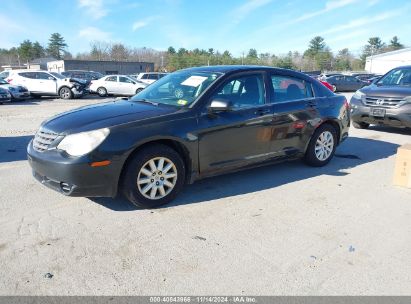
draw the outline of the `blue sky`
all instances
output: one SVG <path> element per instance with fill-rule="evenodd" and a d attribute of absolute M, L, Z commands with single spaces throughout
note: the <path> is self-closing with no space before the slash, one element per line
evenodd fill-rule
<path fill-rule="evenodd" d="M 335 53 L 346 46 L 356 55 L 371 36 L 378 36 L 387 42 L 396 34 L 405 46 L 411 46 L 411 0 L 223 0 L 148 0 L 142 1 L 118 0 L 0 0 L 0 49 L 16 46 L 25 39 L 37 40 L 45 46 L 51 33 L 58 32 L 62 34 L 69 46 L 69 51 L 74 54 L 89 50 L 90 42 L 94 40 L 101 40 L 109 42 L 120 42 L 131 47 L 149 47 L 165 51 L 169 46 L 189 48 L 213 48 L 222 51 L 227 50 L 237 56 L 251 48 L 255 48 L 260 52 L 282 54 L 290 50 L 304 51 L 312 37 L 320 34 Z"/>

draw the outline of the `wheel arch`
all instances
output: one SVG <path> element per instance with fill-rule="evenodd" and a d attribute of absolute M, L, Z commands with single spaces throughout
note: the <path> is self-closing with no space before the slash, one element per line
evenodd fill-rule
<path fill-rule="evenodd" d="M 121 172 L 118 181 L 118 189 L 120 188 L 122 183 L 127 166 L 135 155 L 140 151 L 146 147 L 157 144 L 161 144 L 169 147 L 173 149 L 181 156 L 185 166 L 185 184 L 191 180 L 192 162 L 190 155 L 189 149 L 180 141 L 173 138 L 159 138 L 157 139 L 152 139 L 139 144 L 135 147 L 127 157 L 121 169 Z"/>

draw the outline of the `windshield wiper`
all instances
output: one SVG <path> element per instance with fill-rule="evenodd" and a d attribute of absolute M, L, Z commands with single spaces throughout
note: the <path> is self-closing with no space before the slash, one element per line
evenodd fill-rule
<path fill-rule="evenodd" d="M 148 103 L 152 105 L 157 106 L 160 104 L 158 103 L 144 99 L 131 99 L 131 101 L 135 102 L 139 102 Z"/>

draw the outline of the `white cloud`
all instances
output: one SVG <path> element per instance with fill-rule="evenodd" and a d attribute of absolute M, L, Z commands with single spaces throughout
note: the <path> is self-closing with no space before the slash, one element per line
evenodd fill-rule
<path fill-rule="evenodd" d="M 231 12 L 231 15 L 234 19 L 234 23 L 238 23 L 245 18 L 251 13 L 257 9 L 266 5 L 273 1 L 271 0 L 247 0 L 244 4 L 235 9 Z"/>
<path fill-rule="evenodd" d="M 345 24 L 339 25 L 331 28 L 323 32 L 319 33 L 319 35 L 325 35 L 342 31 L 354 29 L 357 29 L 373 23 L 379 22 L 398 16 L 402 14 L 402 10 L 394 10 L 385 13 L 370 17 L 365 17 L 353 20 Z"/>
<path fill-rule="evenodd" d="M 133 23 L 132 28 L 133 31 L 137 31 L 137 30 L 147 26 L 148 25 L 154 20 L 159 18 L 159 16 L 153 16 L 146 18 L 142 20 L 138 20 Z"/>
<path fill-rule="evenodd" d="M 288 24 L 293 24 L 301 22 L 324 14 L 329 12 L 346 6 L 358 1 L 359 0 L 331 0 L 327 2 L 326 1 L 325 7 L 322 9 L 309 13 L 304 14 L 301 16 L 287 23 Z"/>
<path fill-rule="evenodd" d="M 88 15 L 95 19 L 99 19 L 107 15 L 109 10 L 107 8 L 107 3 L 106 3 L 102 0 L 78 0 L 78 6 L 83 9 L 85 9 Z"/>
<path fill-rule="evenodd" d="M 103 41 L 110 40 L 111 38 L 111 34 L 112 33 L 103 31 L 95 27 L 86 27 L 88 28 L 81 29 L 78 34 L 79 37 L 82 38 L 90 40 L 90 41 L 95 40 L 99 40 Z"/>

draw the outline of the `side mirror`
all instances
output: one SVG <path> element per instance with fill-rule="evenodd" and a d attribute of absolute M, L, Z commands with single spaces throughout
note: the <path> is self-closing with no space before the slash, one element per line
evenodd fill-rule
<path fill-rule="evenodd" d="M 230 103 L 229 100 L 221 98 L 217 98 L 217 99 L 212 100 L 210 105 L 208 108 L 209 112 L 224 112 L 229 111 L 230 107 Z"/>
<path fill-rule="evenodd" d="M 56 80 L 54 77 L 50 76 L 47 78 L 50 80 Z"/>

